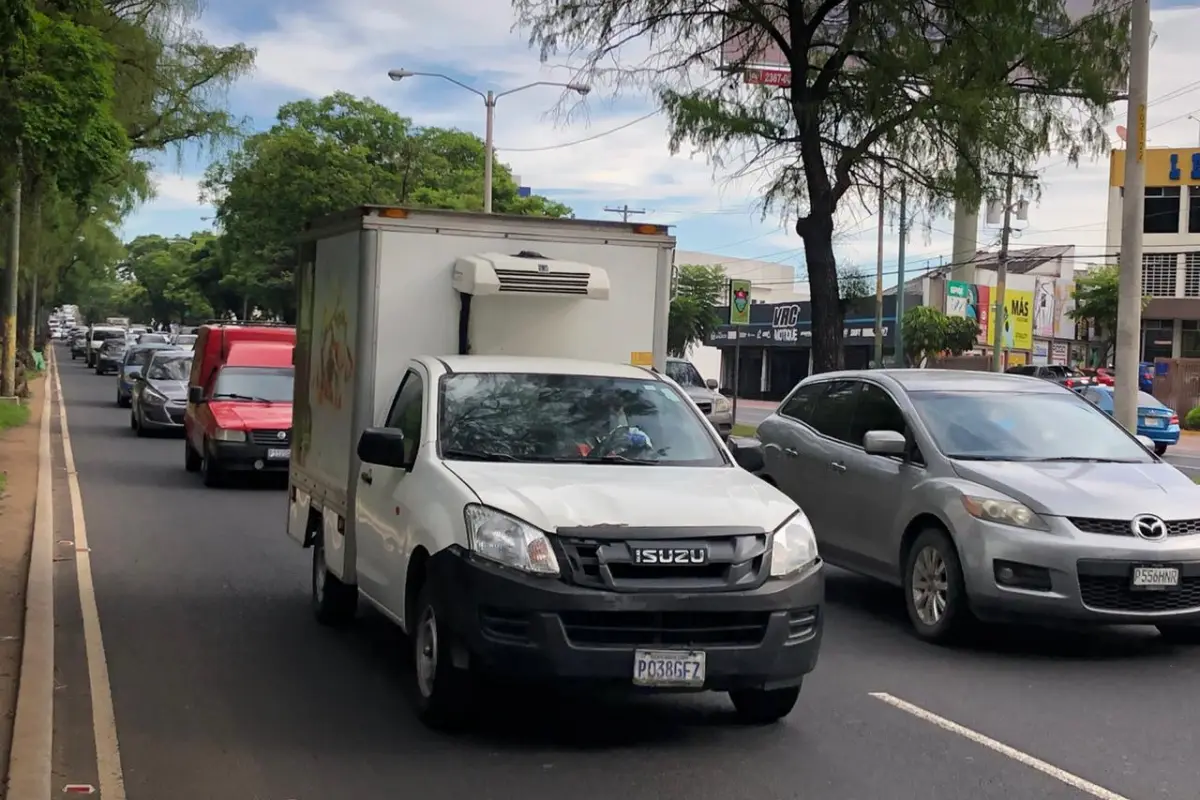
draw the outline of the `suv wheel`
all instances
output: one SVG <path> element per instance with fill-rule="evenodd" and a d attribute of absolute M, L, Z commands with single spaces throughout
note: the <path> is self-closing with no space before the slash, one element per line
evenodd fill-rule
<path fill-rule="evenodd" d="M 928 528 L 919 534 L 908 551 L 904 568 L 903 585 L 907 612 L 917 636 L 929 642 L 946 643 L 958 638 L 972 622 L 961 564 L 954 543 L 945 531 L 935 528 Z"/>
<path fill-rule="evenodd" d="M 793 709 L 799 697 L 801 686 L 769 690 L 761 689 L 736 690 L 729 693 L 736 710 L 739 720 L 747 724 L 760 725 L 772 724 L 787 716 Z"/>

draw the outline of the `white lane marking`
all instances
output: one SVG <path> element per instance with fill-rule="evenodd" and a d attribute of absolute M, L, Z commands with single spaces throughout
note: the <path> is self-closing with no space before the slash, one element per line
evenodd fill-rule
<path fill-rule="evenodd" d="M 70 440 L 65 403 L 56 364 L 53 370 L 55 381 L 59 388 L 58 399 L 61 432 L 72 512 L 78 586 L 80 598 L 89 679 L 100 794 L 106 800 L 122 800 L 126 798 L 111 688 L 92 573 L 81 494 Z"/>
<path fill-rule="evenodd" d="M 39 435 L 37 489 L 33 535 L 27 581 L 21 669 L 15 713 L 6 796 L 11 800 L 40 800 L 50 797 L 53 748 L 54 668 L 54 597 L 53 584 L 54 542 L 50 422 L 53 409 L 51 399 L 54 384 L 49 371 L 43 385 L 43 401 Z"/>
<path fill-rule="evenodd" d="M 887 693 L 873 692 L 870 696 L 922 720 L 1000 754 L 1099 800 L 1130 800 L 1125 797 L 1028 754 Z"/>

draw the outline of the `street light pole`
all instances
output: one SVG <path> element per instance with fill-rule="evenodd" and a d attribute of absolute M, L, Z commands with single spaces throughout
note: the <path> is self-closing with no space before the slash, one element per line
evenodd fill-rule
<path fill-rule="evenodd" d="M 1141 331 L 1143 239 L 1145 182 L 1145 149 L 1146 145 L 1149 60 L 1151 41 L 1150 0 L 1133 0 L 1131 4 L 1132 21 L 1127 129 L 1132 140 L 1125 153 L 1116 348 L 1116 371 L 1119 378 L 1114 387 L 1114 415 L 1117 422 L 1133 433 L 1137 430 L 1138 382 Z"/>
<path fill-rule="evenodd" d="M 591 87 L 585 84 L 547 81 L 537 81 L 505 91 L 496 93 L 488 89 L 486 93 L 445 74 L 414 71 L 403 69 L 393 69 L 388 72 L 389 79 L 397 82 L 409 77 L 427 77 L 438 78 L 454 84 L 478 96 L 484 101 L 486 113 L 485 132 L 484 176 L 483 204 L 485 213 L 492 213 L 493 207 L 494 135 L 494 112 L 497 101 L 502 97 L 540 86 L 553 86 L 567 89 L 584 96 L 590 93 Z"/>

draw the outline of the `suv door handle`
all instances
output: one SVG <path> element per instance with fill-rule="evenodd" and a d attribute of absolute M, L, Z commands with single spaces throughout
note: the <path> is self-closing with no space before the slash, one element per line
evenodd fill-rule
<path fill-rule="evenodd" d="M 797 450 L 793 448 L 784 448 L 783 451 L 784 454 L 789 457 L 796 457 L 799 455 Z"/>
<path fill-rule="evenodd" d="M 831 462 L 830 467 L 833 470 L 837 472 L 845 472 L 847 468 L 845 464 L 838 462 Z"/>
<path fill-rule="evenodd" d="M 360 473 L 360 477 L 363 482 L 368 485 L 373 484 L 373 474 L 369 471 L 365 470 Z"/>

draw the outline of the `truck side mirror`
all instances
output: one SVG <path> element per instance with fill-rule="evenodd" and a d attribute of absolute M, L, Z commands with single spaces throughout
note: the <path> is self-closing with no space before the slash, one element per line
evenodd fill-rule
<path fill-rule="evenodd" d="M 362 462 L 375 465 L 406 469 L 411 465 L 406 463 L 404 440 L 404 435 L 400 430 L 392 428 L 370 428 L 363 431 L 357 446 L 357 455 Z"/>
<path fill-rule="evenodd" d="M 188 390 L 188 403 L 199 403 L 203 402 L 204 396 L 202 386 L 191 386 Z"/>
<path fill-rule="evenodd" d="M 710 378 L 705 381 L 706 387 L 711 390 L 718 390 L 718 382 L 716 379 Z"/>

